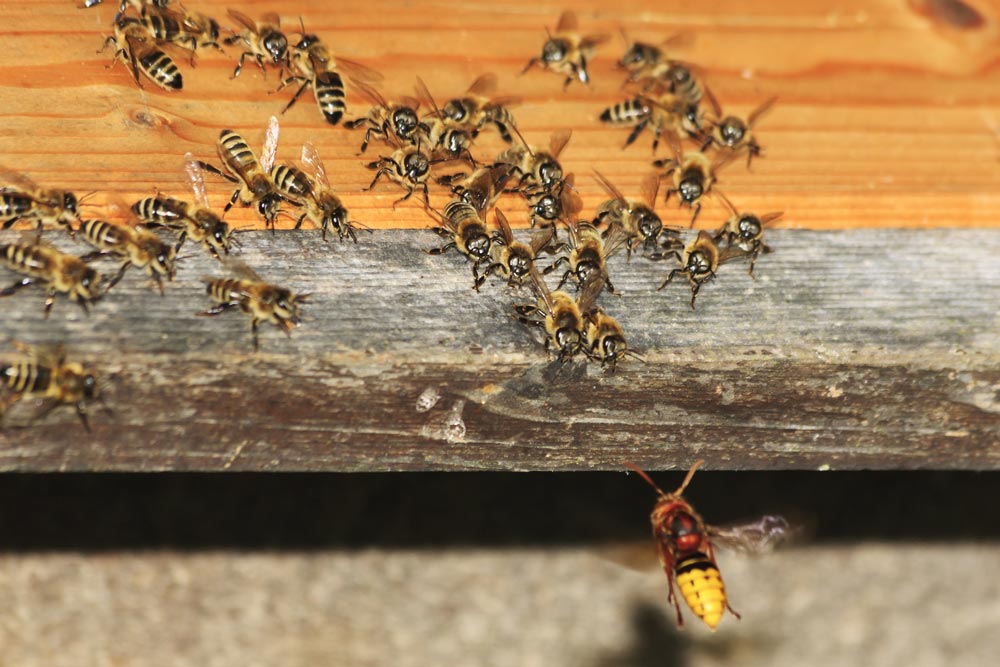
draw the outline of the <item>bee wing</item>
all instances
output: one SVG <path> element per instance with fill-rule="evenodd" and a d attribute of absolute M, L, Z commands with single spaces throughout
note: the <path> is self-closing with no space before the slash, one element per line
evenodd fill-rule
<path fill-rule="evenodd" d="M 230 273 L 238 278 L 256 282 L 266 282 L 252 268 L 243 261 L 230 257 L 225 257 L 222 261 L 223 264 Z M 213 277 L 208 280 L 214 280 Z"/>
<path fill-rule="evenodd" d="M 659 44 L 661 46 L 675 48 L 685 48 L 693 46 L 696 39 L 695 33 L 687 30 L 674 33 L 663 39 Z"/>
<path fill-rule="evenodd" d="M 707 85 L 702 85 L 703 97 L 709 101 L 716 119 L 721 121 L 723 114 L 720 104 L 712 91 Z"/>
<path fill-rule="evenodd" d="M 384 79 L 384 75 L 376 70 L 367 66 L 352 60 L 337 56 L 335 60 L 334 66 L 342 71 L 353 84 L 363 83 L 374 84 L 380 84 Z"/>
<path fill-rule="evenodd" d="M 264 143 L 261 154 L 260 165 L 265 172 L 269 173 L 274 165 L 277 151 L 279 132 L 279 124 L 276 116 L 271 116 L 269 120 Z"/>
<path fill-rule="evenodd" d="M 555 226 L 553 225 L 535 232 L 530 235 L 530 247 L 534 255 L 536 255 L 549 245 L 555 235 Z"/>
<path fill-rule="evenodd" d="M 276 27 L 280 27 L 280 17 L 277 13 L 273 12 L 269 12 L 262 15 L 261 23 L 272 25 Z"/>
<path fill-rule="evenodd" d="M 720 198 L 726 206 L 734 215 L 738 216 L 739 212 L 733 203 L 720 191 L 715 190 L 714 194 Z"/>
<path fill-rule="evenodd" d="M 769 110 L 773 106 L 777 99 L 777 96 L 773 96 L 767 100 L 756 109 L 750 113 L 747 119 L 747 126 L 752 128 L 758 118 Z"/>
<path fill-rule="evenodd" d="M 580 45 L 580 49 L 591 49 L 610 40 L 611 36 L 609 34 L 602 33 L 598 34 L 594 34 L 586 35 L 581 38 Z"/>
<path fill-rule="evenodd" d="M 467 94 L 485 97 L 492 97 L 496 91 L 498 83 L 498 79 L 496 74 L 491 71 L 481 75 L 476 79 L 472 83 L 467 90 Z"/>
<path fill-rule="evenodd" d="M 604 238 L 604 243 L 603 248 L 605 259 L 609 258 L 621 251 L 625 246 L 630 237 L 620 225 L 615 224 L 610 226 L 606 231 Z"/>
<path fill-rule="evenodd" d="M 772 212 L 760 216 L 760 221 L 762 225 L 775 221 L 782 217 L 783 212 Z"/>
<path fill-rule="evenodd" d="M 655 210 L 655 206 L 660 183 L 660 175 L 654 172 L 649 172 L 642 180 L 640 186 L 640 191 L 642 199 L 650 208 Z"/>
<path fill-rule="evenodd" d="M 543 278 L 533 262 L 529 272 L 530 283 L 537 296 L 541 299 L 545 301 L 547 311 L 551 313 L 554 309 L 554 305 L 551 293 Z"/>
<path fill-rule="evenodd" d="M 315 179 L 320 185 L 326 188 L 330 187 L 324 164 L 316 147 L 309 141 L 303 144 L 301 156 L 302 163 L 306 165 L 310 168 Z"/>
<path fill-rule="evenodd" d="M 506 245 L 509 247 L 514 240 L 514 236 L 508 220 L 501 210 L 498 207 L 495 211 L 497 224 L 500 229 Z"/>
<path fill-rule="evenodd" d="M 432 110 L 432 115 L 437 116 L 441 115 L 440 111 L 426 84 L 421 77 L 417 76 L 415 86 L 418 98 L 423 102 L 427 103 Z"/>
<path fill-rule="evenodd" d="M 623 206 L 628 207 L 628 202 L 624 196 L 605 176 L 595 169 L 593 170 L 595 178 L 605 191 L 613 198 L 621 202 Z"/>
<path fill-rule="evenodd" d="M 751 554 L 761 554 L 769 552 L 779 545 L 792 539 L 798 531 L 785 517 L 778 515 L 765 515 L 756 520 L 748 522 L 718 527 L 714 526 L 708 526 L 708 532 L 713 544 L 735 551 Z"/>
<path fill-rule="evenodd" d="M 194 195 L 195 202 L 199 207 L 206 208 L 210 207 L 207 196 L 204 175 L 199 163 L 194 157 L 192 153 L 189 152 L 185 154 L 185 169 L 191 189 Z"/>
<path fill-rule="evenodd" d="M 17 172 L 5 167 L 0 167 L 0 180 L 10 183 L 12 187 L 6 185 L 0 189 L 0 192 L 10 192 L 15 191 L 30 195 L 32 192 L 36 192 L 39 188 L 35 182 L 23 173 Z"/>
<path fill-rule="evenodd" d="M 560 16 L 557 24 L 555 30 L 557 33 L 577 30 L 579 26 L 578 19 L 575 13 L 570 10 L 565 10 Z"/>
<path fill-rule="evenodd" d="M 596 309 L 596 303 L 597 299 L 604 287 L 605 282 L 603 275 L 599 275 L 596 273 L 590 273 L 581 288 L 580 293 L 577 299 L 577 303 L 582 314 L 590 313 Z"/>
<path fill-rule="evenodd" d="M 380 93 L 376 89 L 361 81 L 351 81 L 357 90 L 366 100 L 374 105 L 385 108 L 388 108 L 388 103 Z"/>
<path fill-rule="evenodd" d="M 230 18 L 240 24 L 252 33 L 257 33 L 257 25 L 252 19 L 234 9 L 228 9 L 227 12 Z"/>
<path fill-rule="evenodd" d="M 583 203 L 582 199 L 577 192 L 574 186 L 575 177 L 572 173 L 564 177 L 560 195 L 562 215 L 561 217 L 567 221 L 574 220 L 579 212 L 583 207 Z"/>
<path fill-rule="evenodd" d="M 421 105 L 421 101 L 415 97 L 407 96 L 401 96 L 397 98 L 399 105 L 407 107 L 415 111 L 418 111 Z"/>
<path fill-rule="evenodd" d="M 550 139 L 550 146 L 549 151 L 552 156 L 557 159 L 569 141 L 572 135 L 572 129 L 568 128 L 565 128 L 554 132 Z"/>

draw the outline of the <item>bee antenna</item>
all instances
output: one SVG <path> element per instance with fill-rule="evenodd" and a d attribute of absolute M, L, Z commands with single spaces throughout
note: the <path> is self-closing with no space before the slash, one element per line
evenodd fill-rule
<path fill-rule="evenodd" d="M 657 486 L 650 476 L 630 461 L 625 461 L 624 465 L 638 474 L 661 496 L 668 496 L 665 492 Z"/>
<path fill-rule="evenodd" d="M 695 461 L 681 484 L 676 490 L 673 495 L 680 496 L 687 487 L 696 471 L 700 466 L 704 464 L 704 460 L 700 459 Z"/>
<path fill-rule="evenodd" d="M 534 156 L 534 153 L 523 136 L 520 132 L 516 125 L 512 123 L 510 126 L 528 151 L 530 155 Z"/>
<path fill-rule="evenodd" d="M 85 194 L 78 198 L 77 203 L 82 205 L 86 200 L 96 194 L 97 194 L 97 191 L 92 191 Z"/>

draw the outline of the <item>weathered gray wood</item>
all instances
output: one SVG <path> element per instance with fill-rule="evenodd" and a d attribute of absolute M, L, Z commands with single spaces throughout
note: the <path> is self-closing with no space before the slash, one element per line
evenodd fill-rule
<path fill-rule="evenodd" d="M 108 375 L 106 397 L 115 414 L 92 413 L 93 433 L 84 433 L 71 409 L 59 410 L 25 428 L 8 428 L 0 434 L 0 469 L 192 470 L 619 469 L 625 459 L 654 468 L 682 467 L 702 456 L 715 468 L 1000 468 L 1000 323 L 1000 233 L 987 230 L 868 230 L 845 232 L 774 231 L 768 238 L 776 251 L 760 259 L 755 282 L 739 263 L 722 266 L 717 281 L 702 288 L 696 312 L 687 307 L 690 293 L 683 282 L 655 291 L 670 265 L 614 257 L 613 279 L 622 297 L 602 296 L 604 307 L 619 319 L 643 360 L 627 359 L 613 375 L 592 363 L 550 364 L 538 335 L 512 319 L 511 302 L 531 300 L 494 281 L 477 294 L 471 288 L 471 271 L 457 255 L 430 257 L 421 250 L 440 244 L 437 236 L 420 230 L 367 233 L 357 243 L 322 243 L 315 232 L 242 233 L 239 257 L 268 279 L 312 295 L 303 325 L 287 339 L 269 324 L 261 327 L 261 353 L 252 353 L 248 318 L 237 311 L 206 319 L 193 314 L 211 305 L 198 278 L 222 273 L 221 266 L 196 247 L 188 246 L 177 279 L 162 298 L 137 271 L 126 277 L 89 315 L 62 299 L 45 321 L 40 290 L 27 289 L 0 302 L 3 336 L 34 344 L 60 342 Z M 416 398 L 430 386 L 443 396 L 429 412 L 417 412 Z M 465 436 L 447 428 L 456 402 L 460 407 Z"/>

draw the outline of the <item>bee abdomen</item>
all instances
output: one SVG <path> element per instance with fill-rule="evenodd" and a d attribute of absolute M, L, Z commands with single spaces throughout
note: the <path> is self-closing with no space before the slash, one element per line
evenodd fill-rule
<path fill-rule="evenodd" d="M 321 112 L 329 124 L 334 125 L 338 124 L 342 118 L 346 108 L 344 84 L 340 75 L 336 72 L 327 70 L 316 74 L 313 84 L 315 97 Z"/>
<path fill-rule="evenodd" d="M 277 165 L 272 169 L 271 176 L 274 183 L 283 194 L 295 200 L 302 200 L 310 196 L 313 191 L 312 186 L 307 176 L 300 170 L 296 168 L 283 165 Z"/>
<path fill-rule="evenodd" d="M 158 50 L 154 50 L 139 59 L 139 63 L 146 74 L 158 85 L 165 89 L 181 90 L 183 85 L 181 72 L 172 59 L 163 52 Z"/>
<path fill-rule="evenodd" d="M 244 168 L 254 165 L 257 162 L 253 152 L 243 138 L 238 134 L 231 130 L 222 130 L 220 137 L 220 145 L 224 150 L 223 157 L 226 162 Z"/>
<path fill-rule="evenodd" d="M 176 222 L 182 215 L 182 210 L 185 206 L 181 201 L 158 197 L 149 197 L 141 200 L 132 205 L 131 210 L 144 222 L 155 224 L 168 224 Z"/>
<path fill-rule="evenodd" d="M 206 291 L 211 298 L 221 303 L 229 303 L 235 301 L 240 301 L 245 289 L 243 281 L 231 278 L 222 278 L 208 281 Z"/>
<path fill-rule="evenodd" d="M 640 99 L 636 98 L 620 102 L 604 110 L 600 117 L 600 121 L 611 124 L 635 124 L 648 114 L 646 107 Z"/>
<path fill-rule="evenodd" d="M 22 361 L 9 365 L 0 365 L 0 376 L 11 391 L 18 393 L 37 393 L 44 392 L 49 386 L 51 379 L 51 370 L 34 362 L 26 362 Z"/>
<path fill-rule="evenodd" d="M 91 219 L 83 221 L 79 231 L 82 237 L 90 244 L 100 249 L 113 249 L 121 247 L 126 241 L 126 234 L 125 230 L 116 225 L 100 219 Z"/>
<path fill-rule="evenodd" d="M 692 611 L 712 629 L 716 628 L 726 608 L 726 595 L 720 572 L 711 560 L 703 554 L 696 553 L 678 562 L 676 569 L 676 581 L 682 596 Z"/>
<path fill-rule="evenodd" d="M 6 221 L 12 221 L 27 214 L 31 211 L 33 204 L 33 200 L 26 195 L 16 192 L 8 192 L 0 195 L 0 220 Z"/>

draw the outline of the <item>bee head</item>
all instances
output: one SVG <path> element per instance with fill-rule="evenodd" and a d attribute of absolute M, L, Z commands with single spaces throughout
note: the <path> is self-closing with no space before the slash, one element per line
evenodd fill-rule
<path fill-rule="evenodd" d="M 655 239 L 660 233 L 663 227 L 662 222 L 658 215 L 652 210 L 644 206 L 634 208 L 633 217 L 639 232 L 644 239 Z"/>
<path fill-rule="evenodd" d="M 695 250 L 689 254 L 686 264 L 686 271 L 694 278 L 702 278 L 706 277 L 712 273 L 712 264 L 711 259 L 706 252 L 699 250 Z"/>
<path fill-rule="evenodd" d="M 419 120 L 415 111 L 408 107 L 400 107 L 393 112 L 392 117 L 393 126 L 397 135 L 403 139 L 407 139 L 417 127 Z"/>
<path fill-rule="evenodd" d="M 428 173 L 430 166 L 428 159 L 423 153 L 418 151 L 407 154 L 404 160 L 404 171 L 408 179 L 414 181 L 418 181 Z"/>
<path fill-rule="evenodd" d="M 542 60 L 551 63 L 556 63 L 561 61 L 566 58 L 569 49 L 569 45 L 565 39 L 555 38 L 551 38 L 544 44 L 542 52 Z"/>
<path fill-rule="evenodd" d="M 672 85 L 682 85 L 688 83 L 692 78 L 692 74 L 688 68 L 675 63 L 669 69 L 667 75 Z"/>
<path fill-rule="evenodd" d="M 581 350 L 582 340 L 579 331 L 572 327 L 561 327 L 555 333 L 555 339 L 559 352 L 559 357 L 561 361 L 569 358 Z"/>
<path fill-rule="evenodd" d="M 460 99 L 452 99 L 443 106 L 441 110 L 443 116 L 457 122 L 463 122 L 466 118 L 468 114 L 465 106 Z"/>
<path fill-rule="evenodd" d="M 738 235 L 741 241 L 748 242 L 759 239 L 762 234 L 762 224 L 759 218 L 751 214 L 746 214 L 741 217 L 737 224 Z"/>
<path fill-rule="evenodd" d="M 262 40 L 262 45 L 271 57 L 274 64 L 277 65 L 285 58 L 287 52 L 288 44 L 287 38 L 281 32 L 273 31 Z"/>
<path fill-rule="evenodd" d="M 606 335 L 601 341 L 600 344 L 602 356 L 602 364 L 607 363 L 614 367 L 615 363 L 624 356 L 627 350 L 626 342 L 623 337 L 617 334 Z"/>
<path fill-rule="evenodd" d="M 532 208 L 534 215 L 545 220 L 550 221 L 557 219 L 561 214 L 561 204 L 559 198 L 548 192 L 538 200 Z"/>
<path fill-rule="evenodd" d="M 78 198 L 71 192 L 64 192 L 62 199 L 62 204 L 64 209 L 65 209 L 74 215 L 77 215 Z"/>
<path fill-rule="evenodd" d="M 480 259 L 487 257 L 489 253 L 491 245 L 491 238 L 483 231 L 474 231 L 465 240 L 465 246 L 471 256 Z"/>
<path fill-rule="evenodd" d="M 685 175 L 678 185 L 678 192 L 682 200 L 686 203 L 691 204 L 701 197 L 703 193 L 703 179 L 700 172 L 692 172 Z"/>
<path fill-rule="evenodd" d="M 726 117 L 719 126 L 719 135 L 724 145 L 732 147 L 737 145 L 744 139 L 746 132 L 746 127 L 742 120 L 734 117 Z"/>
<path fill-rule="evenodd" d="M 619 67 L 626 68 L 630 68 L 643 63 L 649 59 L 649 46 L 638 42 L 635 42 L 627 49 L 619 62 Z"/>
<path fill-rule="evenodd" d="M 81 382 L 83 395 L 85 399 L 94 399 L 98 393 L 97 381 L 94 375 L 88 373 L 82 378 Z"/>
<path fill-rule="evenodd" d="M 268 223 L 273 224 L 279 210 L 282 199 L 277 193 L 270 193 L 261 198 L 257 203 L 257 208 L 258 212 Z"/>
<path fill-rule="evenodd" d="M 300 298 L 289 290 L 280 288 L 275 291 L 272 304 L 276 315 L 281 319 L 289 321 L 294 324 L 298 324 L 300 322 L 298 305 Z"/>
<path fill-rule="evenodd" d="M 320 41 L 318 36 L 314 34 L 308 34 L 302 33 L 299 43 L 295 45 L 295 48 L 299 50 L 306 50 L 316 44 Z"/>
<path fill-rule="evenodd" d="M 562 180 L 563 175 L 563 171 L 560 164 L 555 159 L 549 158 L 542 161 L 539 165 L 537 170 L 538 174 L 538 179 L 542 187 L 546 189 L 551 189 Z"/>
<path fill-rule="evenodd" d="M 513 252 L 509 255 L 508 262 L 508 267 L 512 275 L 519 279 L 524 278 L 530 271 L 533 263 L 532 258 L 523 253 Z"/>

